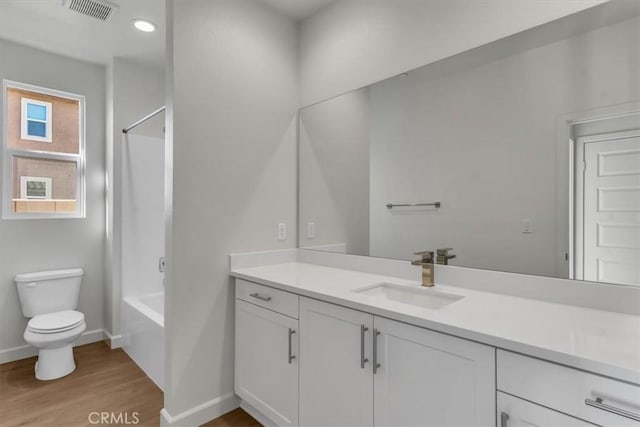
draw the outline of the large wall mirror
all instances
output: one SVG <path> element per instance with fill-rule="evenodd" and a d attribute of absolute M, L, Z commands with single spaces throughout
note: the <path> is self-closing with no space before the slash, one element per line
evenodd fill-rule
<path fill-rule="evenodd" d="M 304 248 L 407 260 L 416 259 L 414 252 L 453 247 L 451 265 L 640 286 L 640 3 L 614 1 L 302 109 L 299 126 L 299 247 Z"/>

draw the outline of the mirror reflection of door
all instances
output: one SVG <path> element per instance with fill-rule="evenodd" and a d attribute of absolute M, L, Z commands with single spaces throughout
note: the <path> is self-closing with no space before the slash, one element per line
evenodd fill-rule
<path fill-rule="evenodd" d="M 576 276 L 585 280 L 632 285 L 640 285 L 640 130 L 628 132 L 613 133 L 577 138 L 577 159 L 583 159 L 582 179 L 577 178 L 576 199 L 577 204 L 576 215 Z"/>

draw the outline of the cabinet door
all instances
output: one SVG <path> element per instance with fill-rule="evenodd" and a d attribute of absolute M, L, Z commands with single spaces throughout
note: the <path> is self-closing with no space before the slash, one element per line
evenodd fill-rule
<path fill-rule="evenodd" d="M 375 316 L 374 331 L 381 333 L 377 337 L 377 361 L 380 365 L 374 377 L 375 402 L 374 413 L 374 423 L 376 427 L 385 426 L 393 427 L 410 426 L 495 426 L 495 350 L 491 347 Z"/>
<path fill-rule="evenodd" d="M 236 394 L 279 426 L 298 426 L 298 332 L 298 321 L 294 319 L 240 300 L 236 300 L 235 367 L 235 390 Z"/>
<path fill-rule="evenodd" d="M 301 297 L 300 302 L 300 425 L 307 427 L 322 426 L 348 426 L 352 427 L 373 425 L 373 380 L 371 365 L 371 337 L 373 322 L 372 315 Z"/>
<path fill-rule="evenodd" d="M 499 427 L 590 427 L 595 425 L 532 403 L 512 396 L 504 393 L 498 392 L 497 415 Z"/>

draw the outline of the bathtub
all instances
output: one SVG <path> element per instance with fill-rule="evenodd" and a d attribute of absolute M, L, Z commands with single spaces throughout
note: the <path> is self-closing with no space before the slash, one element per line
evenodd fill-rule
<path fill-rule="evenodd" d="M 149 295 L 133 297 L 127 297 L 123 298 L 122 312 L 123 349 L 134 361 L 154 382 L 163 391 L 164 381 L 164 292 Z"/>

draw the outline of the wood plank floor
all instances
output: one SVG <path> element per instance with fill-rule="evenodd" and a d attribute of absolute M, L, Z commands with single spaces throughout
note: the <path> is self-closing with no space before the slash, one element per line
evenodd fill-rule
<path fill-rule="evenodd" d="M 74 348 L 77 369 L 73 374 L 57 380 L 49 381 L 39 381 L 35 379 L 33 369 L 36 357 L 0 365 L 0 426 L 68 427 L 93 425 L 89 419 L 91 412 L 104 412 L 118 414 L 128 414 L 129 423 L 112 423 L 108 425 L 131 425 L 136 411 L 139 426 L 160 426 L 160 411 L 163 406 L 163 393 L 121 349 L 111 350 L 104 343 L 100 342 Z M 243 411 L 238 409 L 206 424 L 207 427 L 255 427 L 261 425 Z"/>
<path fill-rule="evenodd" d="M 261 427 L 262 425 L 243 410 L 239 408 L 205 424 L 200 427 Z"/>

